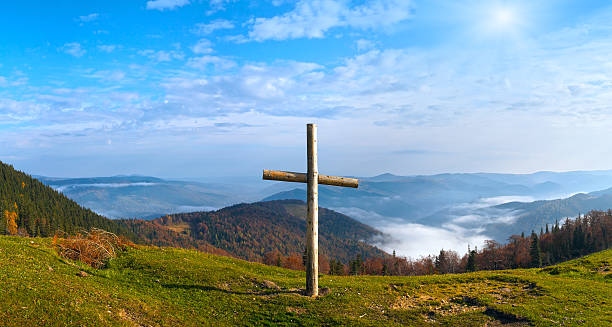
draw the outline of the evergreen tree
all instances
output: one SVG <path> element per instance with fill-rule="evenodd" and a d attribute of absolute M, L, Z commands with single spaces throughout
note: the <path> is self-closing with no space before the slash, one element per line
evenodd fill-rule
<path fill-rule="evenodd" d="M 332 259 L 331 261 L 330 259 L 330 275 L 343 275 L 344 273 L 344 266 L 340 260 L 336 260 Z"/>
<path fill-rule="evenodd" d="M 533 268 L 540 267 L 542 266 L 542 262 L 540 246 L 538 237 L 536 233 L 532 231 L 530 250 L 530 267 Z"/>
<path fill-rule="evenodd" d="M 282 265 L 282 260 L 280 252 L 278 252 L 277 255 L 276 261 L 276 265 L 277 267 L 281 267 Z"/>
<path fill-rule="evenodd" d="M 363 262 L 362 258 L 360 254 L 358 254 L 355 260 L 352 260 L 349 264 L 349 274 L 352 275 L 358 275 L 363 273 Z"/>
<path fill-rule="evenodd" d="M 443 250 L 444 249 L 440 250 L 439 255 L 435 258 L 435 262 L 434 265 L 437 272 L 442 274 L 447 273 L 447 267 L 448 265 L 445 251 Z"/>
<path fill-rule="evenodd" d="M 385 276 L 389 275 L 389 272 L 388 265 L 386 261 L 384 261 L 383 264 L 382 271 L 382 275 Z"/>
<path fill-rule="evenodd" d="M 136 240 L 136 236 L 124 226 L 117 222 L 101 216 L 88 209 L 84 208 L 57 191 L 26 174 L 16 170 L 11 166 L 0 162 L 0 234 L 14 234 L 46 237 L 53 236 L 58 230 L 70 234 L 83 230 L 88 230 L 93 227 L 101 229 Z"/>
<path fill-rule="evenodd" d="M 475 262 L 476 254 L 477 256 L 476 250 L 473 250 L 469 252 L 468 257 L 466 268 L 466 272 L 473 272 L 477 270 L 476 264 Z"/>

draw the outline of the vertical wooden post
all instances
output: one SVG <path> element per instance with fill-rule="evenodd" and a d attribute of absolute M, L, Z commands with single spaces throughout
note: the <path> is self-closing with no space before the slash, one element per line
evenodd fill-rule
<path fill-rule="evenodd" d="M 306 244 L 307 250 L 306 273 L 306 292 L 308 296 L 318 296 L 318 175 L 317 152 L 317 124 L 307 124 L 307 159 L 308 163 L 307 178 L 307 235 Z"/>

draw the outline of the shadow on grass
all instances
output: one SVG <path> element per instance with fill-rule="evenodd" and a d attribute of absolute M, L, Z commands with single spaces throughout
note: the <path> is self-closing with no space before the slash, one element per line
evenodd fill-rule
<path fill-rule="evenodd" d="M 211 286 L 193 285 L 171 284 L 162 284 L 161 286 L 165 288 L 174 289 L 198 290 L 207 291 L 220 292 L 228 294 L 239 295 L 261 296 L 265 296 L 283 294 L 288 294 L 305 295 L 305 290 L 301 289 L 279 290 L 273 290 L 273 289 L 261 291 L 237 291 L 220 288 Z"/>
<path fill-rule="evenodd" d="M 492 318 L 501 325 L 510 326 L 534 326 L 528 319 L 514 315 L 514 314 L 504 312 L 488 307 L 484 312 L 484 314 Z"/>
<path fill-rule="evenodd" d="M 53 260 L 63 264 L 69 265 L 81 269 L 78 265 L 60 256 L 59 255 L 54 248 L 50 247 L 41 247 L 38 243 L 36 247 L 35 245 L 29 244 L 26 246 L 31 249 L 33 249 L 51 257 Z"/>

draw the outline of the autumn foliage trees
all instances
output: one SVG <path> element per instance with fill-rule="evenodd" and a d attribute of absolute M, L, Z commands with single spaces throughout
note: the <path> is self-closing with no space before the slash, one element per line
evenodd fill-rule
<path fill-rule="evenodd" d="M 4 212 L 4 216 L 6 225 L 6 229 L 9 235 L 16 235 L 18 232 L 18 227 L 16 221 L 18 216 L 16 211 L 12 211 L 6 210 Z M 15 208 L 17 208 L 16 202 L 15 204 Z"/>
<path fill-rule="evenodd" d="M 492 240 L 487 240 L 481 249 L 468 249 L 468 253 L 462 256 L 454 251 L 441 250 L 437 256 L 426 256 L 415 260 L 393 256 L 378 258 L 370 258 L 363 263 L 364 267 L 363 273 L 375 275 L 420 275 L 458 273 L 482 270 L 491 270 L 538 267 L 554 264 L 595 252 L 607 249 L 612 245 L 612 211 L 593 211 L 583 216 L 578 216 L 575 220 L 569 219 L 565 220 L 562 225 L 556 224 L 541 230 L 539 234 L 534 231 L 528 236 L 522 235 L 512 235 L 504 245 Z"/>
<path fill-rule="evenodd" d="M 358 274 L 377 275 L 423 275 L 470 272 L 480 270 L 491 270 L 538 267 L 554 264 L 591 253 L 607 249 L 612 245 L 612 211 L 593 211 L 583 216 L 578 216 L 575 220 L 567 219 L 561 225 L 557 223 L 542 230 L 539 234 L 534 231 L 529 235 L 512 235 L 504 245 L 492 240 L 487 240 L 481 249 L 470 249 L 461 257 L 456 251 L 442 250 L 436 255 L 425 256 L 418 259 L 410 259 L 393 255 L 363 259 L 359 255 L 344 264 L 338 261 L 330 261 L 329 270 L 320 270 L 321 272 L 336 275 L 354 275 Z M 294 266 L 282 265 L 286 268 L 303 269 L 300 265 Z M 281 256 L 281 261 L 286 259 Z"/>
<path fill-rule="evenodd" d="M 215 211 L 172 214 L 150 221 L 156 225 L 181 231 L 182 239 L 176 239 L 175 246 L 203 242 L 228 252 L 236 257 L 251 261 L 261 262 L 293 269 L 302 269 L 303 253 L 305 247 L 306 221 L 300 214 L 305 213 L 305 202 L 296 200 L 279 200 L 245 204 L 238 204 Z M 320 208 L 319 215 L 319 235 L 320 271 L 328 272 L 329 258 L 347 262 L 359 255 L 364 258 L 376 257 L 384 255 L 383 251 L 362 241 L 377 235 L 381 232 L 332 210 Z M 150 225 L 134 221 L 125 220 L 121 222 L 127 226 L 137 235 L 148 238 L 152 244 L 172 246 L 171 239 L 164 243 L 159 242 L 160 237 L 176 237 L 175 234 L 162 233 L 156 229 L 150 229 Z"/>

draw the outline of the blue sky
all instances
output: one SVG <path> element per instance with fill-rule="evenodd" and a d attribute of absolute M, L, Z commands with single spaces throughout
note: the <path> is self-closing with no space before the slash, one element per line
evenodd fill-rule
<path fill-rule="evenodd" d="M 320 171 L 331 174 L 368 176 L 386 172 L 406 175 L 445 172 L 530 172 L 540 170 L 611 169 L 612 155 L 609 128 L 612 123 L 612 7 L 608 1 L 226 1 L 222 0 L 24 1 L 4 3 L 0 12 L 0 150 L 0 159 L 32 174 L 55 176 L 87 176 L 125 174 L 143 174 L 164 177 L 259 176 L 261 169 L 305 170 L 305 123 L 319 123 Z"/>

